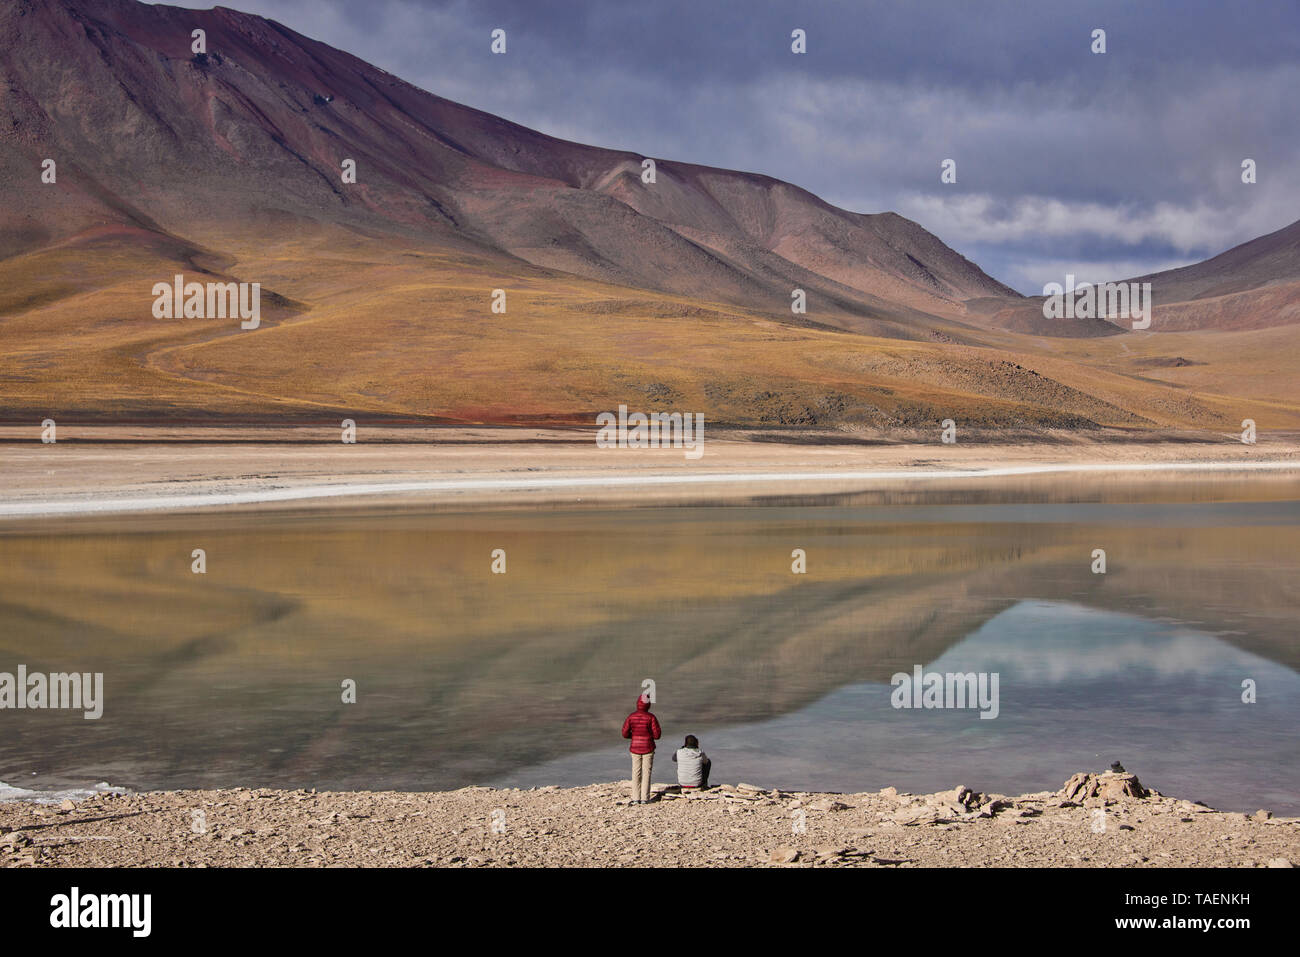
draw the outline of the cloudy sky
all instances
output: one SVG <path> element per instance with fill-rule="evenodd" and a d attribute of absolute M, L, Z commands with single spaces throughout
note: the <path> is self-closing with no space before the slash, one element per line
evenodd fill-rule
<path fill-rule="evenodd" d="M 892 0 L 637 0 L 225 0 L 225 5 L 267 16 L 364 59 L 432 92 L 560 137 L 660 157 L 765 173 L 806 187 L 836 205 L 859 212 L 894 210 L 917 221 L 1003 282 L 1032 295 L 1068 271 L 1091 281 L 1117 279 L 1199 260 L 1300 219 L 1300 8 L 1299 0 Z M 490 54 L 492 29 L 507 30 L 507 55 Z M 791 53 L 791 30 L 806 30 L 807 54 Z M 957 183 L 940 183 L 941 162 L 956 160 Z M 1256 160 L 1258 183 L 1242 184 L 1241 163 Z M 1092 30 L 1105 29 L 1107 53 L 1092 53 Z"/>

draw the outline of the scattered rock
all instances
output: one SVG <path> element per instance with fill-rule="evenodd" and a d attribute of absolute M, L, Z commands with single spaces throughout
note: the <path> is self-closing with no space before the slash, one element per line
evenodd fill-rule
<path fill-rule="evenodd" d="M 931 806 L 922 806 L 905 808 L 895 813 L 891 819 L 897 823 L 906 826 L 911 826 L 946 823 L 949 818 L 944 810 Z"/>
<path fill-rule="evenodd" d="M 1270 859 L 1267 866 L 1270 868 L 1291 868 L 1293 866 L 1290 860 L 1286 858 L 1279 857 L 1279 858 Z"/>
<path fill-rule="evenodd" d="M 937 793 L 926 797 L 927 803 L 940 804 L 958 807 L 964 809 L 980 804 L 983 796 L 962 785 L 960 785 L 950 791 Z"/>
<path fill-rule="evenodd" d="M 787 846 L 780 846 L 773 849 L 770 853 L 768 862 L 775 864 L 783 864 L 794 863 L 799 859 L 800 853 L 798 850 Z"/>
<path fill-rule="evenodd" d="M 830 798 L 826 798 L 806 804 L 806 810 L 831 812 L 848 810 L 850 806 Z"/>
<path fill-rule="evenodd" d="M 1107 772 L 1100 774 L 1089 772 L 1080 772 L 1071 777 L 1057 794 L 1060 799 L 1077 802 L 1092 798 L 1118 800 L 1126 798 L 1135 799 L 1145 798 L 1147 793 L 1134 774 L 1125 773 Z"/>

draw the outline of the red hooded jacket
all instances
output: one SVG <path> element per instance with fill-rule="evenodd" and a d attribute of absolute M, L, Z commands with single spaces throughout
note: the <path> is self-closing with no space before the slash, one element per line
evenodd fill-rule
<path fill-rule="evenodd" d="M 649 754 L 655 751 L 654 741 L 660 738 L 661 730 L 657 717 L 649 710 L 650 702 L 644 695 L 637 699 L 636 710 L 625 719 L 622 729 L 622 738 L 631 739 L 630 754 Z"/>

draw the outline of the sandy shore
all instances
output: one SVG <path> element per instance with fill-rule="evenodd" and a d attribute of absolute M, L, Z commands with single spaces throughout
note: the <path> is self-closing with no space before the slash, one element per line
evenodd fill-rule
<path fill-rule="evenodd" d="M 356 445 L 341 444 L 330 429 L 173 429 L 113 427 L 64 428 L 56 445 L 42 445 L 30 429 L 0 428 L 5 461 L 0 518 L 214 508 L 418 502 L 434 505 L 603 504 L 742 500 L 758 496 L 818 495 L 912 488 L 962 489 L 1011 480 L 1050 482 L 1115 478 L 1203 481 L 1213 476 L 1266 476 L 1293 483 L 1300 473 L 1300 436 L 1267 436 L 1254 446 L 1215 434 L 1051 433 L 941 445 L 934 436 L 890 437 L 844 434 L 720 433 L 708 438 L 704 457 L 689 461 L 681 450 L 598 449 L 591 431 L 524 429 L 364 429 Z"/>
<path fill-rule="evenodd" d="M 1286 867 L 1300 859 L 1300 819 L 1218 812 L 1196 803 L 1146 790 L 1131 774 L 1074 775 L 1061 790 L 1009 797 L 957 789 L 928 795 L 897 793 L 828 794 L 793 792 L 737 784 L 688 795 L 657 784 L 655 801 L 641 807 L 627 802 L 627 781 L 573 788 L 505 789 L 474 787 L 443 793 L 379 792 L 331 793 L 245 789 L 104 795 L 56 807 L 25 803 L 0 804 L 0 866 L 451 866 L 762 866 L 953 867 L 1022 866 L 1107 867 Z"/>

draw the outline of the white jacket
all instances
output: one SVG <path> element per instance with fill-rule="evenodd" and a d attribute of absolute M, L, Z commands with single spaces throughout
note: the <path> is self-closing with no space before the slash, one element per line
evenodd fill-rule
<path fill-rule="evenodd" d="M 690 748 L 682 747 L 675 752 L 673 759 L 678 764 L 678 785 L 697 787 L 703 783 L 703 769 L 709 759 L 703 751 L 697 748 Z"/>

